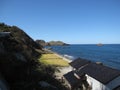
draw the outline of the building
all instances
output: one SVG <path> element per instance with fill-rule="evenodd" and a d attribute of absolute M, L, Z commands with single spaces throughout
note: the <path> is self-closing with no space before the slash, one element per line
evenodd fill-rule
<path fill-rule="evenodd" d="M 73 68 L 75 70 L 79 70 L 77 69 L 81 68 L 90 63 L 90 61 L 85 59 L 79 58 L 78 58 L 73 61 L 69 63 Z"/>
<path fill-rule="evenodd" d="M 92 87 L 92 90 L 114 90 L 115 88 L 120 86 L 120 71 L 112 68 L 106 67 L 108 66 L 99 65 L 95 63 L 91 63 L 89 64 L 85 67 L 77 71 L 76 73 L 79 77 L 81 74 L 81 73 L 85 73 L 87 78 L 88 84 L 89 82 L 90 87 Z"/>
<path fill-rule="evenodd" d="M 68 84 L 71 90 L 72 88 L 74 90 L 76 87 L 77 89 L 80 83 L 80 78 L 76 77 L 75 73 L 73 72 L 75 71 L 70 71 L 72 72 L 68 72 L 68 73 L 64 75 L 64 77 L 68 82 Z"/>
<path fill-rule="evenodd" d="M 69 72 L 68 73 L 64 75 L 64 77 L 66 80 L 67 81 L 68 81 L 69 86 L 71 90 L 80 90 L 78 89 L 83 90 L 80 88 L 86 89 L 84 88 L 88 87 L 87 80 L 85 74 L 81 72 L 80 74 L 79 72 L 79 77 L 76 73 L 79 69 L 83 68 L 90 63 L 92 62 L 89 61 L 85 59 L 79 58 L 77 59 L 76 59 L 73 61 L 69 63 L 73 68 L 73 71 Z M 86 86 L 83 88 L 82 85 Z"/>
<path fill-rule="evenodd" d="M 79 89 L 80 84 L 81 86 L 86 88 L 88 90 L 120 90 L 120 71 L 106 66 L 94 63 L 87 60 L 84 61 L 84 59 L 80 59 L 81 58 L 77 59 L 77 60 L 70 63 L 70 65 L 74 68 L 76 69 L 64 75 L 65 79 L 69 82 L 71 86 L 71 90 L 85 90 L 83 89 Z M 72 80 L 73 78 L 78 78 L 73 80 Z M 71 84 L 71 82 L 73 82 L 74 80 L 74 83 Z"/>

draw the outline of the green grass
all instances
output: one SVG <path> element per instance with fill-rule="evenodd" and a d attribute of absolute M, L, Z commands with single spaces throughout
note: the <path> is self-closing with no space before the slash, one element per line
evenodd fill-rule
<path fill-rule="evenodd" d="M 61 66 L 62 67 L 69 66 L 68 62 L 64 60 L 63 59 L 63 58 L 56 56 L 58 55 L 52 54 L 42 54 L 41 58 L 39 60 L 40 62 L 45 64 L 48 65 Z"/>

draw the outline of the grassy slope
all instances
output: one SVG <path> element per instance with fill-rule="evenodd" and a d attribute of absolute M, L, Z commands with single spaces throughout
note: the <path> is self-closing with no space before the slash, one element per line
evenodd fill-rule
<path fill-rule="evenodd" d="M 54 54 L 42 54 L 41 58 L 38 60 L 41 62 L 48 65 L 61 66 L 68 66 L 69 65 L 67 61 L 63 60 L 63 58 L 61 58 Z"/>

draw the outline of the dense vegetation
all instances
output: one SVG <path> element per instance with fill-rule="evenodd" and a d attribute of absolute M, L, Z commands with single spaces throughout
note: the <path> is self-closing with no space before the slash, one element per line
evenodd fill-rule
<path fill-rule="evenodd" d="M 53 75 L 55 71 L 56 68 L 46 65 L 39 63 L 38 58 L 39 57 L 41 56 L 41 53 L 39 53 L 35 50 L 38 49 L 42 52 L 42 47 L 38 44 L 22 30 L 19 28 L 15 26 L 10 26 L 3 24 L 5 23 L 0 23 L 0 32 L 9 32 L 10 36 L 4 37 L 0 36 L 0 72 L 8 84 L 8 85 L 10 88 L 10 90 L 66 90 L 66 89 L 59 81 L 55 80 Z M 57 88 L 49 87 L 43 87 L 38 83 L 41 81 L 45 81 L 56 87 Z"/>

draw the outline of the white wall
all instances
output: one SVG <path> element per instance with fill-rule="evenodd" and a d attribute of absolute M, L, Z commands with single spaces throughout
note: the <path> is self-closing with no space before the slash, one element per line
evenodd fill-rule
<path fill-rule="evenodd" d="M 110 89 L 106 87 L 106 86 L 95 79 L 87 75 L 85 76 L 87 76 L 87 80 L 89 84 L 92 88 L 92 90 L 110 90 Z"/>
<path fill-rule="evenodd" d="M 87 80 L 89 84 L 92 88 L 92 90 L 111 90 L 115 88 L 120 85 L 120 76 L 116 78 L 110 82 L 106 85 L 105 85 L 93 78 L 87 75 L 85 76 L 87 76 Z"/>

